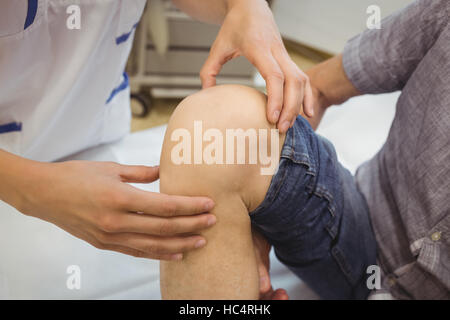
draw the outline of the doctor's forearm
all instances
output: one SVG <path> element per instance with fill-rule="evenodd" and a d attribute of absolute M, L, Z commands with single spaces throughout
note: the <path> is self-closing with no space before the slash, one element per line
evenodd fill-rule
<path fill-rule="evenodd" d="M 35 175 L 37 162 L 20 157 L 12 154 L 0 149 L 0 182 L 0 199 L 20 210 L 24 201 L 25 193 L 23 187 L 31 183 L 33 175 Z"/>
<path fill-rule="evenodd" d="M 226 15 L 230 8 L 237 4 L 244 1 L 249 2 L 261 3 L 266 5 L 266 0 L 171 0 L 178 8 L 186 13 L 195 19 L 206 23 L 217 24 L 221 24 Z"/>

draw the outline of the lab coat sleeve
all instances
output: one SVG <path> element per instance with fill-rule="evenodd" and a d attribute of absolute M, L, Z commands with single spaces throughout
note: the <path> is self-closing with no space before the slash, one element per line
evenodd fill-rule
<path fill-rule="evenodd" d="M 417 67 L 444 29 L 449 27 L 450 7 L 450 0 L 418 0 L 401 10 L 387 17 L 381 21 L 381 29 L 368 29 L 348 41 L 343 51 L 343 63 L 346 74 L 355 87 L 364 94 L 386 93 L 401 90 Z"/>

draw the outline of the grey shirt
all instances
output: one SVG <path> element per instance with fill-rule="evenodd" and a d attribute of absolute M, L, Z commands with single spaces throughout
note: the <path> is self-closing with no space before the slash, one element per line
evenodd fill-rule
<path fill-rule="evenodd" d="M 395 298 L 435 299 L 440 298 L 450 298 L 450 24 L 450 0 L 419 0 L 382 21 L 380 29 L 367 30 L 349 41 L 344 49 L 343 60 L 345 72 L 356 88 L 363 93 L 382 93 L 402 90 L 396 106 L 396 113 L 386 142 L 376 156 L 361 166 L 356 175 L 358 186 L 366 198 L 370 211 L 370 215 L 378 246 L 378 260 L 383 272 L 382 282 Z"/>

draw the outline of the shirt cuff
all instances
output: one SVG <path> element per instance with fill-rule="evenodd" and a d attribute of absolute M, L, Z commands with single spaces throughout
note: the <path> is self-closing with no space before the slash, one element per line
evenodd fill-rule
<path fill-rule="evenodd" d="M 357 89 L 363 94 L 384 92 L 385 90 L 378 85 L 370 76 L 370 68 L 372 64 L 370 60 L 364 61 L 364 55 L 360 54 L 363 52 L 370 52 L 370 45 L 368 39 L 363 40 L 364 32 L 352 38 L 346 44 L 343 53 L 343 68 L 348 78 Z M 376 70 L 372 71 L 376 73 Z"/>

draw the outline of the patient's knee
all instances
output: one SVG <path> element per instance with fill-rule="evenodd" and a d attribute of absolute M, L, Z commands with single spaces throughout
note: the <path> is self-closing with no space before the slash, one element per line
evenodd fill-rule
<path fill-rule="evenodd" d="M 164 141 L 161 163 L 161 189 L 165 189 L 165 181 L 172 181 L 178 177 L 222 190 L 232 190 L 242 192 L 243 198 L 248 199 L 247 205 L 251 208 L 262 200 L 270 182 L 271 177 L 277 169 L 281 147 L 284 137 L 280 137 L 274 125 L 270 124 L 266 118 L 266 96 L 255 89 L 242 86 L 226 85 L 207 89 L 190 96 L 181 102 L 171 117 Z M 204 190 L 207 196 L 208 190 Z"/>

